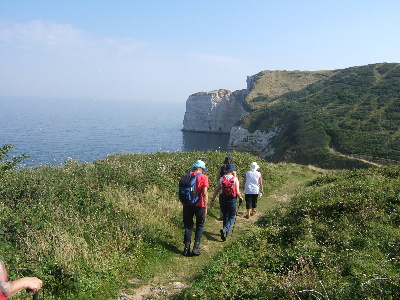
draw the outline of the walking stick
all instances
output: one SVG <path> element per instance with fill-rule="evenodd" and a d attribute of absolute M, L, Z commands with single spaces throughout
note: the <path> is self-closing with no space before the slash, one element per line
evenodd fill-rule
<path fill-rule="evenodd" d="M 38 291 L 34 294 L 33 295 L 33 300 L 38 300 L 39 291 Z M 25 290 L 28 292 L 32 292 L 33 291 L 29 289 Z"/>

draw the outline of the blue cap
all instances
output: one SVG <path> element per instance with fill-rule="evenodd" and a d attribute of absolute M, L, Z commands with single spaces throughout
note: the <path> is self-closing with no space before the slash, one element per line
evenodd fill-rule
<path fill-rule="evenodd" d="M 234 164 L 227 164 L 225 168 L 225 172 L 230 172 L 237 171 L 237 169 L 236 169 Z"/>
<path fill-rule="evenodd" d="M 232 157 L 228 156 L 226 158 L 225 156 L 224 164 L 227 164 L 232 163 Z"/>
<path fill-rule="evenodd" d="M 194 168 L 201 168 L 205 171 L 207 171 L 207 169 L 204 162 L 202 160 L 198 160 L 191 166 L 192 170 Z"/>

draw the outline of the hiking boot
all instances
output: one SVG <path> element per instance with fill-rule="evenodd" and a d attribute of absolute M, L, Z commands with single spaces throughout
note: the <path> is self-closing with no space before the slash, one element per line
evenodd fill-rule
<path fill-rule="evenodd" d="M 188 245 L 185 245 L 183 252 L 184 257 L 185 256 L 188 256 L 190 253 L 190 244 L 186 244 Z"/>
<path fill-rule="evenodd" d="M 197 241 L 194 245 L 193 249 L 192 251 L 193 255 L 199 255 L 201 254 L 200 249 L 200 243 L 198 242 Z"/>
<path fill-rule="evenodd" d="M 227 235 L 225 229 L 221 229 L 220 232 L 221 239 L 222 241 L 226 241 L 226 237 Z"/>

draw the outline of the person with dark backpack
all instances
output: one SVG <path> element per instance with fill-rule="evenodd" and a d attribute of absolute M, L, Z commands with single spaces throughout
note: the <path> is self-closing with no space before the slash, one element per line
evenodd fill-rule
<path fill-rule="evenodd" d="M 226 174 L 225 170 L 227 165 L 233 163 L 233 161 L 232 157 L 226 156 L 228 157 L 225 157 L 223 165 L 218 169 L 217 174 L 217 183 L 221 177 Z M 236 176 L 236 171 L 232 173 Z"/>
<path fill-rule="evenodd" d="M 207 215 L 208 191 L 209 184 L 208 178 L 204 173 L 207 169 L 204 162 L 198 159 L 191 167 L 192 171 L 184 176 L 179 181 L 179 197 L 183 207 L 183 221 L 185 229 L 184 234 L 184 246 L 183 255 L 188 256 L 189 254 L 200 255 L 200 244 L 204 228 L 205 219 Z M 192 252 L 190 250 L 191 241 L 194 224 L 193 218 L 195 217 L 195 231 L 194 246 Z"/>
<path fill-rule="evenodd" d="M 210 205 L 212 207 L 214 201 L 218 193 L 220 194 L 219 200 L 223 219 L 223 227 L 220 231 L 222 241 L 225 241 L 236 219 L 236 201 L 238 197 L 242 201 L 243 199 L 240 193 L 239 182 L 237 178 L 234 174 L 236 170 L 234 164 L 227 164 L 225 170 L 225 174 L 220 179 L 212 197 Z"/>

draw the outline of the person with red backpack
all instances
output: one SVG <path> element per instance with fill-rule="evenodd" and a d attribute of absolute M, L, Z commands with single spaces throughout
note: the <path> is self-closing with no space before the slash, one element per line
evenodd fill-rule
<path fill-rule="evenodd" d="M 217 187 L 214 192 L 210 205 L 212 207 L 214 201 L 218 193 L 220 193 L 220 206 L 222 214 L 223 222 L 223 227 L 220 231 L 222 241 L 225 241 L 236 219 L 236 201 L 238 197 L 242 201 L 243 199 L 240 193 L 239 182 L 237 178 L 234 174 L 236 170 L 234 164 L 227 164 L 225 170 L 225 175 L 222 176 L 219 181 Z"/>
<path fill-rule="evenodd" d="M 220 179 L 220 178 L 226 174 L 225 171 L 226 167 L 228 164 L 232 164 L 232 157 L 228 156 L 224 158 L 224 163 L 219 169 L 218 167 L 217 176 L 217 185 Z M 223 220 L 223 215 L 221 209 L 220 212 L 220 220 Z M 236 171 L 234 171 L 233 174 L 236 178 Z M 221 198 L 221 193 L 220 196 Z"/>

